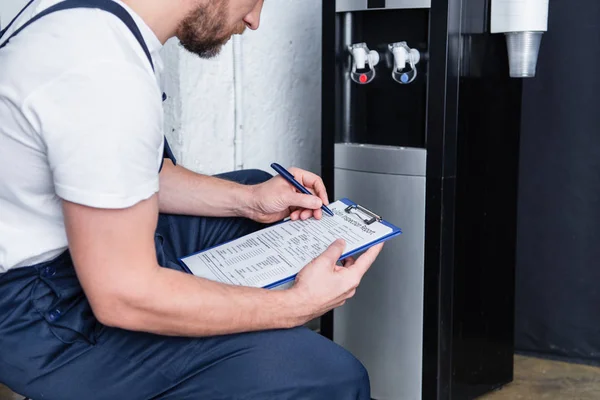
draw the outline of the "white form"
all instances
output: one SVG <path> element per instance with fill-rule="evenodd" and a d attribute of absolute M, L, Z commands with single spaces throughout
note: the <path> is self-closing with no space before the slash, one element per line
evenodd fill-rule
<path fill-rule="evenodd" d="M 333 217 L 324 213 L 321 220 L 311 219 L 304 221 L 287 221 L 264 229 L 210 249 L 181 259 L 194 275 L 208 279 L 229 284 L 256 287 L 264 287 L 288 278 L 296 274 L 307 264 L 322 253 L 332 243 L 340 237 L 346 240 L 345 254 L 393 233 L 393 229 L 377 221 L 367 226 L 359 216 L 345 211 L 347 205 L 340 200 L 328 206 L 335 213 Z"/>

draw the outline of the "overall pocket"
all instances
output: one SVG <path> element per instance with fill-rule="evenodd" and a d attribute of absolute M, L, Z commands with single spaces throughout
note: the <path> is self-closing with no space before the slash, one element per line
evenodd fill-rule
<path fill-rule="evenodd" d="M 31 303 L 47 324 L 51 332 L 61 341 L 67 344 L 83 341 L 92 345 L 96 343 L 104 327 L 97 320 L 78 280 L 69 258 L 68 262 L 60 259 L 51 263 L 38 268 L 39 275 L 31 292 Z"/>

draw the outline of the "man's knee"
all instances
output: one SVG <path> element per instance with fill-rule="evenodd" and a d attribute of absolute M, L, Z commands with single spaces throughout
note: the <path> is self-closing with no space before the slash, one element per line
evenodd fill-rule
<path fill-rule="evenodd" d="M 355 381 L 358 388 L 367 391 L 370 389 L 370 381 L 369 377 L 368 372 L 364 366 L 360 361 L 353 357 L 352 356 L 352 361 L 346 364 L 347 372 L 349 375 L 354 377 L 354 381 Z"/>
<path fill-rule="evenodd" d="M 246 170 L 242 170 L 225 173 L 217 175 L 217 177 L 237 182 L 243 184 L 251 185 L 256 184 L 262 183 L 272 178 L 273 176 L 267 172 L 262 170 L 256 169 L 248 169 Z"/>
<path fill-rule="evenodd" d="M 340 350 L 340 356 L 337 360 L 337 364 L 332 372 L 330 377 L 331 383 L 334 387 L 334 391 L 340 395 L 347 395 L 357 399 L 370 399 L 370 381 L 368 373 L 366 369 L 362 363 L 352 355 L 344 350 Z"/>
<path fill-rule="evenodd" d="M 317 399 L 345 399 L 370 400 L 370 381 L 368 373 L 366 369 L 361 362 L 350 353 L 336 344 L 330 342 L 319 349 L 315 349 L 313 356 L 307 356 L 315 361 L 313 365 L 305 365 L 310 382 L 300 394 Z"/>
<path fill-rule="evenodd" d="M 368 400 L 370 396 L 370 383 L 367 371 L 360 361 L 342 347 L 319 335 L 304 329 L 297 329 L 282 335 L 271 336 L 268 347 L 274 350 L 273 358 L 277 355 L 285 359 L 294 361 L 289 370 L 280 372 L 286 375 L 293 372 L 296 379 L 291 386 L 301 395 L 316 399 L 353 399 Z M 263 349 L 263 353 L 269 350 Z"/>

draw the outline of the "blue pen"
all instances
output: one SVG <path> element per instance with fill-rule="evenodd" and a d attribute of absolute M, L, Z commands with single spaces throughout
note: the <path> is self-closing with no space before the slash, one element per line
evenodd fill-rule
<path fill-rule="evenodd" d="M 280 165 L 276 163 L 271 163 L 271 167 L 298 190 L 304 194 L 313 195 L 313 194 L 296 180 L 292 174 Z M 321 208 L 322 210 L 331 216 L 334 216 L 334 214 L 327 206 L 323 204 Z"/>

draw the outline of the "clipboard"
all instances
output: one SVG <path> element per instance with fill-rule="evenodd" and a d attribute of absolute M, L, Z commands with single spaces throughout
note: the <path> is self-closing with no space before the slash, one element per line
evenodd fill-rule
<path fill-rule="evenodd" d="M 388 235 L 367 244 L 350 252 L 342 254 L 339 260 L 342 260 L 362 252 L 373 246 L 402 234 L 402 230 L 398 227 L 387 221 L 384 218 L 347 198 L 343 198 L 339 200 L 348 206 L 343 210 L 348 214 L 350 214 L 359 218 L 368 226 L 376 222 L 384 225 L 392 229 L 392 232 Z"/>
<path fill-rule="evenodd" d="M 360 253 L 375 245 L 393 238 L 402 234 L 402 230 L 379 215 L 363 206 L 354 202 L 346 197 L 338 200 L 344 207 L 336 212 L 347 222 L 355 221 L 365 227 L 373 227 L 380 224 L 390 229 L 389 233 L 379 237 L 372 241 L 368 242 L 341 255 L 338 262 Z M 239 238 L 237 238 L 180 258 L 178 259 L 179 263 L 186 272 L 196 275 L 188 266 L 185 261 L 194 257 L 244 238 L 254 234 L 250 234 Z M 284 289 L 294 282 L 299 270 L 294 273 L 260 287 L 266 289 Z M 289 218 L 270 226 L 273 227 L 292 222 Z M 323 218 L 332 218 L 324 215 Z M 215 276 L 219 274 L 215 272 Z"/>

